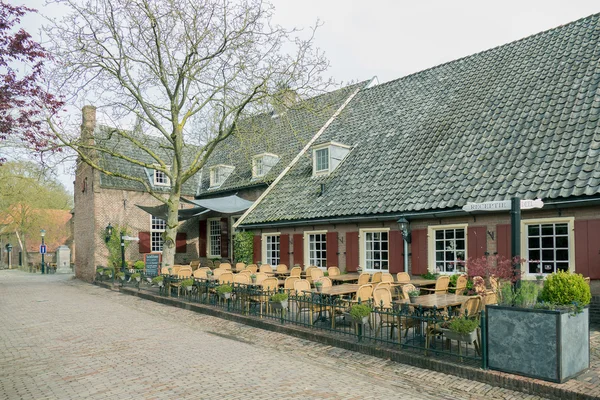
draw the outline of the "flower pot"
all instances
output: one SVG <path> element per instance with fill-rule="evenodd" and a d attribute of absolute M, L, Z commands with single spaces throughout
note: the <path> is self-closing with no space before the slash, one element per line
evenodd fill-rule
<path fill-rule="evenodd" d="M 360 319 L 357 319 L 353 318 L 354 323 L 363 325 L 368 324 L 369 317 L 367 316 L 365 316 Z"/>
<path fill-rule="evenodd" d="M 223 293 L 222 296 L 225 299 L 229 299 L 231 298 L 231 294 L 233 293 L 229 292 L 225 292 L 227 293 Z"/>
<path fill-rule="evenodd" d="M 271 302 L 271 304 L 274 310 L 276 310 L 287 309 L 288 305 L 288 300 L 284 300 L 280 302 Z"/>
<path fill-rule="evenodd" d="M 318 293 L 321 293 L 322 291 L 322 286 L 317 286 L 315 287 Z"/>
<path fill-rule="evenodd" d="M 251 278 L 252 284 L 255 284 L 256 282 L 256 278 Z"/>
<path fill-rule="evenodd" d="M 417 297 L 415 296 L 411 297 L 409 297 L 410 301 L 410 303 L 416 303 L 417 301 Z"/>
<path fill-rule="evenodd" d="M 125 276 L 123 275 L 124 276 L 120 276 L 120 278 L 123 282 L 125 280 Z"/>
<path fill-rule="evenodd" d="M 190 292 L 192 290 L 193 286 L 187 286 L 185 287 L 188 292 Z"/>
<path fill-rule="evenodd" d="M 164 286 L 164 282 L 163 281 L 159 281 L 158 283 L 157 281 L 157 284 L 159 287 L 163 287 Z"/>
<path fill-rule="evenodd" d="M 141 281 L 141 277 L 137 277 L 135 278 L 137 282 L 140 282 Z"/>
<path fill-rule="evenodd" d="M 447 339 L 460 341 L 461 342 L 473 343 L 477 338 L 477 330 L 475 330 L 469 333 L 461 333 L 452 331 L 448 329 L 443 329 L 442 327 L 443 334 Z"/>

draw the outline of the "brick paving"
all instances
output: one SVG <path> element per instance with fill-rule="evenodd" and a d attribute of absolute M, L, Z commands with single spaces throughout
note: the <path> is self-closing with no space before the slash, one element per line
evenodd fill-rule
<path fill-rule="evenodd" d="M 63 275 L 44 276 L 5 270 L 0 272 L 0 389 L 0 399 L 197 399 L 270 399 L 279 397 L 333 399 L 376 399 L 388 397 L 406 399 L 540 399 L 538 397 L 344 350 L 144 300 L 84 283 Z"/>

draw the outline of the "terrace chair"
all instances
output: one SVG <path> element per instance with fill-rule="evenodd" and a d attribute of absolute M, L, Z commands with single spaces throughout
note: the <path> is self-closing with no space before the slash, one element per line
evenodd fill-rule
<path fill-rule="evenodd" d="M 466 302 L 462 304 L 459 312 L 459 317 L 463 317 L 472 318 L 478 320 L 480 316 L 480 312 L 483 306 L 482 296 L 474 296 L 469 298 Z M 468 344 L 473 344 L 475 348 L 476 354 L 481 354 L 480 349 L 480 344 L 481 340 L 480 335 L 480 328 L 477 328 L 476 337 L 474 340 L 465 342 Z M 459 356 L 461 356 L 461 341 L 457 341 L 459 352 Z M 447 339 L 447 343 L 450 345 L 452 340 Z"/>
<path fill-rule="evenodd" d="M 332 280 L 327 277 L 321 276 L 323 277 L 318 278 L 315 280 L 312 281 L 314 282 L 318 282 L 316 281 L 322 282 L 322 288 L 332 287 Z"/>
<path fill-rule="evenodd" d="M 382 273 L 381 280 L 381 282 L 394 282 L 394 280 L 393 275 L 392 275 L 389 273 Z"/>
<path fill-rule="evenodd" d="M 588 285 L 591 285 L 591 278 L 589 277 L 585 277 L 584 280 Z"/>
<path fill-rule="evenodd" d="M 284 264 L 278 264 L 276 267 L 276 272 L 283 273 L 284 273 L 288 272 L 288 266 Z"/>
<path fill-rule="evenodd" d="M 402 286 L 402 294 L 404 299 L 409 300 L 409 296 L 408 294 L 409 292 L 417 290 L 415 286 L 412 284 L 406 284 Z"/>
<path fill-rule="evenodd" d="M 463 295 L 466 290 L 467 286 L 467 282 L 468 280 L 466 276 L 462 275 L 457 278 L 455 290 L 455 294 L 458 295 Z"/>
<path fill-rule="evenodd" d="M 190 261 L 190 266 L 192 269 L 194 271 L 198 269 L 200 265 L 200 260 L 194 260 Z"/>
<path fill-rule="evenodd" d="M 227 272 L 227 270 L 219 268 L 217 268 L 212 271 L 212 272 L 215 279 L 217 279 L 221 276 L 220 275 Z"/>
<path fill-rule="evenodd" d="M 181 289 L 181 281 L 185 279 L 191 278 L 192 274 L 192 273 L 191 269 L 182 269 L 184 270 L 179 270 L 177 276 L 178 281 L 169 283 L 169 290 L 173 289 L 177 289 L 177 293 L 178 297 L 179 297 Z"/>
<path fill-rule="evenodd" d="M 294 287 L 294 283 L 301 278 L 293 276 L 295 277 L 288 277 L 285 279 L 284 286 L 284 291 L 290 295 L 295 295 L 296 293 Z"/>
<path fill-rule="evenodd" d="M 215 266 L 212 260 L 208 260 L 201 262 L 201 264 L 204 267 L 210 268 L 211 270 L 214 269 Z"/>
<path fill-rule="evenodd" d="M 181 268 L 181 266 L 179 265 L 173 265 L 175 266 L 171 267 L 171 275 L 173 276 L 177 276 L 179 271 Z"/>
<path fill-rule="evenodd" d="M 255 284 L 259 285 L 262 284 L 263 281 L 269 277 L 266 273 L 262 272 L 259 272 L 254 275 L 256 275 L 256 279 Z"/>
<path fill-rule="evenodd" d="M 262 308 L 263 302 L 266 306 L 266 313 L 270 312 L 269 311 L 269 301 L 271 296 L 277 291 L 278 287 L 278 279 L 274 277 L 263 279 L 261 286 L 261 294 L 257 295 L 253 295 L 249 296 L 248 301 L 248 308 L 251 302 L 258 303 L 260 308 L 259 314 L 262 319 Z"/>
<path fill-rule="evenodd" d="M 251 271 L 245 269 L 245 270 L 240 271 L 238 274 L 238 275 L 242 274 L 247 276 L 249 280 L 252 273 Z"/>
<path fill-rule="evenodd" d="M 271 265 L 267 264 L 260 265 L 259 272 L 266 273 L 272 273 L 273 271 L 273 269 Z"/>
<path fill-rule="evenodd" d="M 245 309 L 244 305 L 247 301 L 248 296 L 245 288 L 251 283 L 250 274 L 243 273 L 239 273 L 234 275 L 233 274 L 234 294 L 235 292 L 234 301 L 241 303 L 240 304 L 240 311 Z M 246 286 L 239 286 L 244 285 Z"/>
<path fill-rule="evenodd" d="M 315 266 L 309 266 L 305 271 L 306 280 L 308 280 L 312 285 L 312 280 L 311 271 L 314 269 L 319 269 Z"/>
<path fill-rule="evenodd" d="M 323 277 L 324 277 L 324 272 L 319 268 L 316 267 L 310 270 L 311 283 L 313 283 Z"/>
<path fill-rule="evenodd" d="M 290 272 L 290 277 L 296 277 L 300 278 L 301 276 L 302 268 L 300 267 L 293 267 Z"/>
<path fill-rule="evenodd" d="M 443 275 L 438 277 L 436 281 L 435 288 L 432 289 L 428 288 L 421 288 L 421 290 L 424 290 L 432 292 L 432 294 L 443 294 L 447 293 L 449 285 L 450 277 L 447 275 Z"/>
<path fill-rule="evenodd" d="M 193 271 L 193 278 L 196 280 L 201 280 L 206 281 L 207 279 L 207 274 L 206 269 L 202 269 L 200 268 Z M 203 294 L 207 294 L 208 296 L 208 291 L 207 286 L 204 286 L 205 291 L 204 289 L 201 294 L 198 286 L 196 289 L 196 295 L 198 296 L 198 300 L 200 300 L 200 295 Z"/>
<path fill-rule="evenodd" d="M 410 281 L 410 275 L 406 272 L 401 272 L 397 273 L 397 282 L 400 283 L 409 283 Z"/>
<path fill-rule="evenodd" d="M 246 270 L 248 270 L 252 273 L 257 273 L 258 271 L 258 266 L 255 264 L 248 264 L 250 265 L 246 266 Z"/>
<path fill-rule="evenodd" d="M 358 280 L 358 284 L 360 285 L 364 285 L 369 283 L 371 278 L 371 275 L 367 273 L 361 273 L 359 276 Z"/>
<path fill-rule="evenodd" d="M 232 267 L 230 263 L 228 263 L 224 262 L 226 263 L 221 263 L 219 266 L 219 268 L 229 270 L 233 269 L 232 268 Z"/>
<path fill-rule="evenodd" d="M 382 277 L 383 273 L 381 272 L 376 272 L 372 275 L 371 280 L 371 282 L 374 283 L 378 283 L 382 281 Z"/>
<path fill-rule="evenodd" d="M 169 273 L 169 268 L 167 267 L 162 267 L 161 270 L 161 275 L 168 275 Z"/>
<path fill-rule="evenodd" d="M 341 271 L 340 271 L 339 267 L 335 266 L 330 266 L 332 267 L 328 267 L 327 272 L 328 270 L 328 274 L 331 278 L 331 276 L 337 276 L 341 275 Z"/>
<path fill-rule="evenodd" d="M 375 312 L 379 317 L 379 322 L 374 336 L 378 337 L 381 328 L 385 325 L 390 327 L 390 339 L 393 338 L 394 327 L 398 327 L 398 320 L 396 316 L 388 314 L 393 311 L 392 304 L 392 298 L 391 291 L 385 286 L 381 287 L 377 286 L 373 291 L 374 308 Z"/>
<path fill-rule="evenodd" d="M 234 274 L 231 272 L 224 272 L 220 274 L 218 278 L 218 282 L 220 285 L 223 284 L 229 284 L 233 283 L 234 279 Z"/>
<path fill-rule="evenodd" d="M 386 288 L 391 291 L 392 291 L 392 287 L 390 282 L 380 282 L 376 284 L 375 283 L 373 291 L 374 289 L 374 291 L 379 288 Z"/>
<path fill-rule="evenodd" d="M 296 321 L 298 321 L 300 316 L 301 312 L 305 311 L 309 312 L 310 321 L 310 325 L 314 324 L 313 318 L 313 314 L 317 312 L 321 313 L 322 311 L 326 311 L 326 307 L 324 307 L 318 304 L 314 304 L 311 294 L 311 284 L 307 280 L 299 279 L 294 282 L 294 289 L 298 298 L 296 308 L 297 308 L 296 317 Z"/>
<path fill-rule="evenodd" d="M 235 270 L 236 272 L 240 272 L 244 270 L 246 268 L 246 264 L 242 262 L 239 262 L 235 264 Z"/>

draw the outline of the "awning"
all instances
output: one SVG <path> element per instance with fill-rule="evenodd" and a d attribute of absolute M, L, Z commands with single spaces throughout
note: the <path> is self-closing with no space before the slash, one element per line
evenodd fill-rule
<path fill-rule="evenodd" d="M 247 210 L 254 202 L 245 200 L 235 195 L 208 199 L 190 200 L 182 198 L 180 200 L 187 203 L 195 205 L 197 207 L 185 209 L 180 209 L 178 215 L 179 221 L 187 220 L 191 218 L 212 212 L 223 214 L 235 214 Z M 167 216 L 167 205 L 162 205 L 156 206 L 147 206 L 137 205 L 137 207 L 154 216 L 166 220 Z"/>

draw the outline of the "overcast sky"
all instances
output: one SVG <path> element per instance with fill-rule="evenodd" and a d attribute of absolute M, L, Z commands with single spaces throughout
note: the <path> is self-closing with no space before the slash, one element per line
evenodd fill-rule
<path fill-rule="evenodd" d="M 350 0 L 272 0 L 276 8 L 275 22 L 287 27 L 295 26 L 309 28 L 319 18 L 324 24 L 317 33 L 316 44 L 325 52 L 331 63 L 330 74 L 339 82 L 368 79 L 376 75 L 380 82 L 392 80 L 446 62 L 494 47 L 600 12 L 600 2 L 596 0 L 559 0 L 449 1 Z M 14 4 L 23 4 L 38 9 L 41 15 L 58 16 L 61 12 L 55 7 L 44 7 L 45 0 L 8 0 Z M 29 17 L 23 20 L 24 28 L 34 35 L 41 25 L 40 17 Z M 63 176 L 61 180 L 72 190 L 72 177 Z"/>

